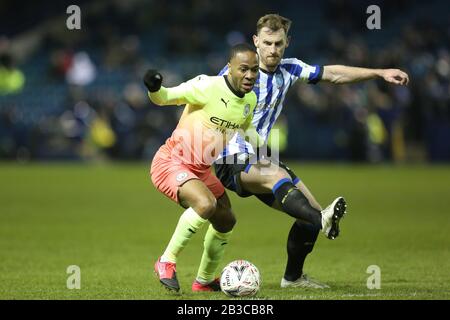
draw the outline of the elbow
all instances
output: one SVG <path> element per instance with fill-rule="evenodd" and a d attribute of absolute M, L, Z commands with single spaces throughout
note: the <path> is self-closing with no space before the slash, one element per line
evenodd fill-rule
<path fill-rule="evenodd" d="M 332 78 L 331 82 L 334 84 L 340 85 L 341 84 L 345 84 L 352 83 L 353 81 L 353 80 L 349 78 L 342 75 L 336 75 Z"/>
<path fill-rule="evenodd" d="M 333 84 L 339 84 L 344 83 L 342 75 L 336 72 L 332 69 L 329 67 L 325 67 L 324 73 L 322 79 L 324 81 L 326 81 Z"/>
<path fill-rule="evenodd" d="M 342 76 L 336 76 L 338 75 L 334 76 L 330 79 L 330 82 L 333 84 L 342 84 L 346 83 Z"/>
<path fill-rule="evenodd" d="M 334 77 L 330 79 L 329 82 L 333 84 L 340 84 L 340 78 L 338 77 Z"/>
<path fill-rule="evenodd" d="M 337 66 L 325 66 L 324 69 L 323 80 L 327 81 L 333 84 L 345 84 L 351 82 L 344 71 L 341 66 L 335 65 Z"/>

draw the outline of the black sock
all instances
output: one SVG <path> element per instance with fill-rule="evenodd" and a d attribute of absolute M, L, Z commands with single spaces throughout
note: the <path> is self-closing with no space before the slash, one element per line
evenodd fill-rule
<path fill-rule="evenodd" d="M 313 224 L 317 228 L 321 229 L 321 215 L 320 211 L 314 208 L 310 205 L 308 200 L 298 188 L 294 185 L 290 179 L 286 178 L 287 179 L 282 179 L 276 183 L 272 190 L 275 197 L 281 206 L 284 212 L 297 219 L 300 219 L 304 221 Z"/>
<path fill-rule="evenodd" d="M 304 262 L 308 254 L 312 251 L 320 229 L 319 229 L 311 224 L 296 220 L 290 230 L 287 242 L 287 248 L 288 258 L 284 276 L 285 279 L 289 281 L 295 281 L 302 275 Z"/>

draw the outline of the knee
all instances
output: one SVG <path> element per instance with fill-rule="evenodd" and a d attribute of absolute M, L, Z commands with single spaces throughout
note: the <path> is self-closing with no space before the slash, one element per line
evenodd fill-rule
<path fill-rule="evenodd" d="M 281 168 L 276 168 L 278 169 L 271 174 L 266 176 L 265 183 L 267 188 L 273 189 L 276 183 L 283 179 L 291 179 L 290 175 L 285 170 Z"/>
<path fill-rule="evenodd" d="M 231 209 L 231 207 L 227 206 L 225 206 L 219 201 L 216 212 L 210 221 L 213 225 L 214 229 L 218 231 L 218 232 L 225 233 L 230 232 L 234 227 L 236 223 L 236 218 Z"/>
<path fill-rule="evenodd" d="M 216 210 L 217 204 L 217 200 L 212 196 L 206 196 L 208 197 L 203 197 L 197 200 L 193 208 L 201 217 L 205 219 L 209 219 L 212 217 Z"/>
<path fill-rule="evenodd" d="M 223 233 L 228 232 L 232 230 L 236 224 L 237 221 L 236 218 L 232 212 L 230 210 L 229 214 L 226 215 L 223 220 L 222 226 L 222 231 Z"/>
<path fill-rule="evenodd" d="M 231 206 L 230 200 L 226 194 L 224 196 L 219 199 L 218 198 L 216 210 L 213 217 L 210 220 L 215 230 L 219 232 L 226 233 L 232 230 L 236 223 L 236 219 L 232 211 Z"/>
<path fill-rule="evenodd" d="M 232 231 L 236 223 L 236 219 L 234 215 L 230 213 L 231 214 L 223 215 L 219 218 L 214 219 L 212 222 L 214 229 L 218 231 L 218 232 L 225 233 Z"/>

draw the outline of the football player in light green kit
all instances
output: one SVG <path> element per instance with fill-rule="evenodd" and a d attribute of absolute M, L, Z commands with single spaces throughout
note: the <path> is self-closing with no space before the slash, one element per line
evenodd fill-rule
<path fill-rule="evenodd" d="M 150 100 L 159 105 L 186 105 L 176 129 L 154 156 L 151 167 L 151 180 L 158 190 L 185 208 L 170 241 L 162 255 L 155 264 L 155 271 L 161 283 L 168 289 L 178 291 L 180 287 L 176 274 L 177 257 L 192 237 L 208 220 L 211 224 L 205 236 L 204 249 L 197 276 L 192 286 L 192 291 L 220 291 L 219 279 L 215 278 L 217 269 L 236 220 L 230 208 L 230 201 L 223 186 L 210 169 L 212 163 L 237 130 L 251 130 L 253 135 L 257 132 L 251 125 L 251 119 L 256 103 L 256 95 L 252 90 L 258 74 L 258 55 L 252 45 L 240 44 L 231 48 L 229 64 L 230 70 L 228 76 L 198 76 L 174 88 L 161 87 L 162 77 L 156 70 L 148 70 L 143 80 L 148 89 Z"/>

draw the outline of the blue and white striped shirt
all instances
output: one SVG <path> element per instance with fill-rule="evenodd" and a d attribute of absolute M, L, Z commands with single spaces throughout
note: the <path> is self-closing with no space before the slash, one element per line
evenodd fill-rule
<path fill-rule="evenodd" d="M 257 105 L 254 110 L 252 122 L 260 136 L 266 141 L 274 124 L 281 112 L 286 95 L 290 87 L 299 79 L 305 82 L 314 84 L 321 80 L 323 71 L 323 67 L 318 65 L 309 65 L 296 58 L 282 59 L 276 70 L 272 73 L 260 69 L 259 74 L 253 89 L 257 97 Z M 236 134 L 228 144 L 218 159 L 234 154 L 245 153 L 254 153 L 252 146 L 247 142 L 240 135 Z M 219 75 L 223 75 L 228 73 L 228 66 L 226 66 L 220 71 Z"/>

